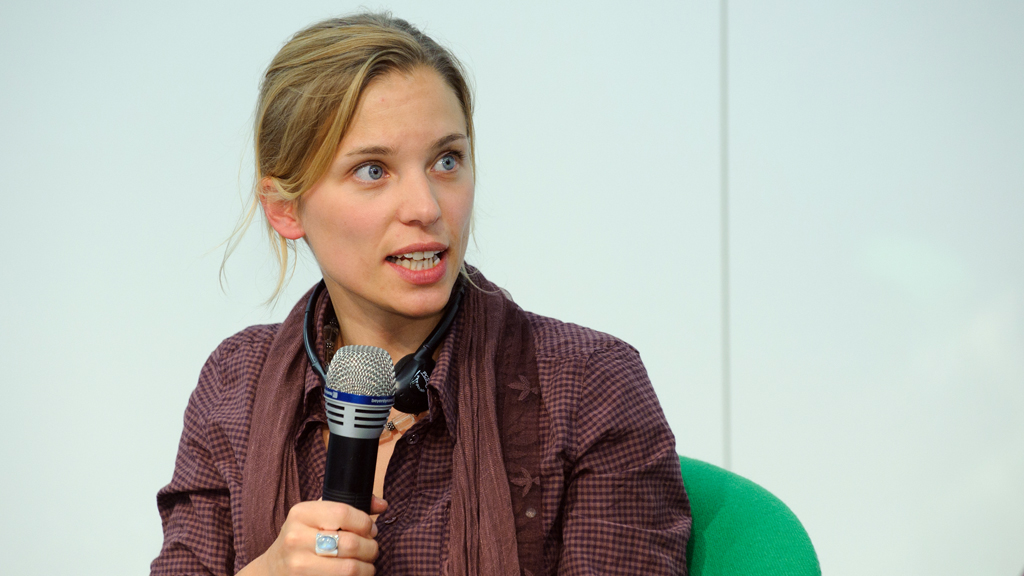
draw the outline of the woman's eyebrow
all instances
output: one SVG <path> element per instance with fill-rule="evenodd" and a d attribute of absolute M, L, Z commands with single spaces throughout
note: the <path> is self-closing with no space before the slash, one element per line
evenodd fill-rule
<path fill-rule="evenodd" d="M 390 147 L 377 145 L 358 148 L 345 153 L 345 156 L 361 156 L 365 155 L 388 156 L 396 155 L 396 150 Z M 466 135 L 461 133 L 452 133 L 437 140 L 432 146 L 433 149 L 442 148 L 456 141 L 467 139 Z"/>
<path fill-rule="evenodd" d="M 456 141 L 460 140 L 467 139 L 466 135 L 461 133 L 452 133 L 437 140 L 433 146 L 433 148 L 442 148 Z"/>
<path fill-rule="evenodd" d="M 384 156 L 395 155 L 395 150 L 386 146 L 370 146 L 351 150 L 344 155 L 349 156 L 372 155 Z"/>

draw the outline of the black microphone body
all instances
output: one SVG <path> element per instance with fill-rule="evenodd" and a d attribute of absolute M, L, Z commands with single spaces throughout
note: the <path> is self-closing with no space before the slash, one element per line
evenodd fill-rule
<path fill-rule="evenodd" d="M 329 439 L 327 458 L 324 477 L 323 500 L 346 503 L 369 514 L 378 450 L 378 439 L 360 439 L 332 434 Z M 366 474 L 367 469 L 370 473 Z"/>
<path fill-rule="evenodd" d="M 384 349 L 367 346 L 345 346 L 338 350 L 331 362 L 324 388 L 327 417 L 330 431 L 322 497 L 326 501 L 343 502 L 369 514 L 380 437 L 394 403 L 395 378 L 390 356 Z"/>

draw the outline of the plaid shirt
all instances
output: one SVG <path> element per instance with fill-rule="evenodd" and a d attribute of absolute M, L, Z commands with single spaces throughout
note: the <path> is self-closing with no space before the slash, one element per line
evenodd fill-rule
<path fill-rule="evenodd" d="M 542 508 L 522 511 L 529 519 L 540 514 L 544 539 L 543 565 L 545 574 L 686 574 L 685 551 L 691 525 L 690 510 L 683 486 L 673 437 L 636 350 L 613 337 L 552 319 L 529 315 L 536 342 L 542 409 L 540 415 L 540 478 L 510 479 L 514 491 L 540 484 Z M 278 325 L 253 326 L 225 340 L 205 363 L 185 413 L 184 426 L 172 482 L 158 492 L 157 501 L 165 535 L 162 550 L 152 564 L 150 574 L 233 574 L 242 568 L 234 550 L 242 516 L 241 485 L 256 383 Z M 444 560 L 452 479 L 453 422 L 457 392 L 445 384 L 461 322 L 457 321 L 446 338 L 430 381 L 431 412 L 399 439 L 388 468 L 384 492 L 390 508 L 378 518 L 380 553 L 376 566 L 379 574 L 437 574 Z M 302 410 L 304 417 L 294 439 L 302 499 L 315 500 L 321 496 L 326 451 L 320 430 L 326 423 L 321 383 L 311 369 L 307 369 Z"/>

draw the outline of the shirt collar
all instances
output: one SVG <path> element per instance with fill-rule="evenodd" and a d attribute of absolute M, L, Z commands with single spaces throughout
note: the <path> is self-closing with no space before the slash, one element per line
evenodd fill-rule
<path fill-rule="evenodd" d="M 441 343 L 439 355 L 428 381 L 428 417 L 432 422 L 443 417 L 450 436 L 455 437 L 457 410 L 457 374 L 452 373 L 451 368 L 459 340 L 463 331 L 467 294 L 454 321 Z M 304 385 L 304 409 L 307 420 L 312 419 L 326 423 L 322 408 L 323 382 L 308 363 Z M 323 354 L 325 341 L 323 328 L 335 317 L 329 294 L 325 289 L 316 304 L 315 313 L 316 320 L 314 348 L 321 363 L 326 368 L 327 364 Z"/>
<path fill-rule="evenodd" d="M 464 331 L 463 326 L 465 322 L 465 303 L 465 297 L 456 318 L 442 341 L 437 361 L 428 381 L 429 420 L 433 421 L 443 417 L 450 436 L 454 438 L 456 434 L 458 375 L 452 368 L 456 360 L 455 353 Z"/>

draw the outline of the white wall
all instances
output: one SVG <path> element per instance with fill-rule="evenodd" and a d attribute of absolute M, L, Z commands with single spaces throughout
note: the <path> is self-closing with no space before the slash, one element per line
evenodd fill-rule
<path fill-rule="evenodd" d="M 730 2 L 733 468 L 780 495 L 805 522 L 827 574 L 1019 574 L 1024 566 L 1024 258 L 1024 36 L 1024 5 L 1018 2 L 762 3 Z M 143 3 L 38 2 L 0 7 L 0 163 L 5 185 L 0 326 L 1 432 L 0 549 L 9 574 L 144 573 L 162 538 L 153 495 L 170 478 L 184 407 L 204 358 L 222 338 L 253 322 L 278 321 L 316 277 L 311 265 L 299 270 L 277 309 L 262 308 L 274 271 L 256 229 L 228 264 L 229 291 L 218 289 L 219 243 L 231 231 L 249 182 L 248 128 L 260 73 L 284 39 L 307 23 L 358 7 L 330 2 Z M 640 349 L 683 453 L 719 464 L 722 455 L 720 346 L 718 5 L 710 3 L 405 3 L 388 6 L 454 49 L 473 72 L 478 100 L 477 242 L 469 258 L 529 309 L 617 334 Z M 69 540 L 56 554 L 52 536 Z"/>
<path fill-rule="evenodd" d="M 800 513 L 830 573 L 856 573 L 876 564 L 892 574 L 1020 574 L 1024 567 L 1024 128 L 1024 3 L 861 2 L 825 7 L 816 2 L 736 3 L 732 14 L 733 52 L 734 360 L 736 396 L 736 460 L 738 469 L 772 488 Z"/>

